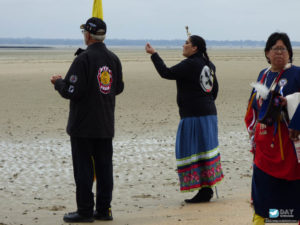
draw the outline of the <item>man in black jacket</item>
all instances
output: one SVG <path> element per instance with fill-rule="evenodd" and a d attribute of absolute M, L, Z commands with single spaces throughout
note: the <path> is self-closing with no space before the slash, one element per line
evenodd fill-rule
<path fill-rule="evenodd" d="M 64 79 L 59 75 L 52 76 L 51 81 L 55 88 L 62 97 L 70 100 L 70 110 L 67 128 L 67 132 L 70 136 L 72 153 L 74 175 L 76 186 L 76 193 L 77 211 L 70 213 L 64 215 L 64 222 L 92 222 L 96 219 L 101 220 L 112 220 L 111 207 L 113 184 L 113 174 L 112 157 L 113 153 L 112 140 L 114 136 L 114 124 L 115 96 L 119 94 L 123 91 L 124 87 L 122 76 L 122 67 L 119 59 L 115 54 L 108 50 L 103 42 L 106 32 L 106 25 L 104 21 L 98 18 L 92 17 L 84 24 L 81 27 L 87 49 L 78 51 L 75 54 L 77 55 Z M 94 170 L 97 182 L 96 205 L 94 212 L 94 195 L 92 191 L 94 176 Z"/>

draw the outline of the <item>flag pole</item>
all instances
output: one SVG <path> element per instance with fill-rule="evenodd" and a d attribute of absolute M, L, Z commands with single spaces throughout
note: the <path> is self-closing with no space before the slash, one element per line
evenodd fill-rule
<path fill-rule="evenodd" d="M 103 13 L 102 0 L 94 0 L 93 6 L 92 17 L 96 17 L 102 19 L 103 21 Z M 95 164 L 94 158 L 92 157 L 93 164 L 94 170 L 94 180 L 96 180 Z"/>

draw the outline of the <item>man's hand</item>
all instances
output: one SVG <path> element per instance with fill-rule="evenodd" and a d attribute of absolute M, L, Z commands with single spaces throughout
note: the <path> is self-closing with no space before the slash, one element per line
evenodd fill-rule
<path fill-rule="evenodd" d="M 152 55 L 153 54 L 156 52 L 154 48 L 149 44 L 151 43 L 147 43 L 145 47 L 146 52 Z"/>
<path fill-rule="evenodd" d="M 62 76 L 60 75 L 56 75 L 52 76 L 50 80 L 53 85 L 55 84 L 56 80 L 61 79 L 62 79 Z"/>

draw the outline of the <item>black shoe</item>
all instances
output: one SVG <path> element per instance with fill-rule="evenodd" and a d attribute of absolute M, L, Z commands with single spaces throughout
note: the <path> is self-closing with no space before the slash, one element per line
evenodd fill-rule
<path fill-rule="evenodd" d="M 213 196 L 213 190 L 211 188 L 205 187 L 201 189 L 200 189 L 196 195 L 191 199 L 185 199 L 185 202 L 188 203 L 194 203 L 209 202 Z"/>
<path fill-rule="evenodd" d="M 66 214 L 65 214 L 63 218 L 64 221 L 70 223 L 74 223 L 78 222 L 76 223 L 90 222 L 94 222 L 94 217 L 91 216 L 89 217 L 81 215 L 77 212 L 71 212 Z"/>
<path fill-rule="evenodd" d="M 94 214 L 94 219 L 97 220 L 113 220 L 111 208 L 110 208 L 103 210 L 99 211 L 95 211 Z"/>

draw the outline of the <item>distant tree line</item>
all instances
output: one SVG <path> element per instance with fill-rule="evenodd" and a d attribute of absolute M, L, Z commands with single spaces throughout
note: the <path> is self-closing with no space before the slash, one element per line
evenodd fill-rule
<path fill-rule="evenodd" d="M 0 47 L 11 46 L 29 46 L 27 45 L 34 46 L 73 46 L 79 46 L 83 45 L 83 41 L 80 39 L 49 39 L 27 38 L 0 38 Z M 114 39 L 108 39 L 104 41 L 107 45 L 114 46 L 144 46 L 146 42 L 151 42 L 151 44 L 155 46 L 170 47 L 181 47 L 186 40 L 175 39 L 177 40 L 150 40 L 152 39 L 144 40 Z M 227 40 L 221 41 L 211 40 L 207 40 L 207 46 L 212 47 L 216 46 L 217 47 L 265 47 L 265 41 L 241 40 L 231 41 Z M 300 42 L 292 42 L 292 46 L 300 46 Z"/>

